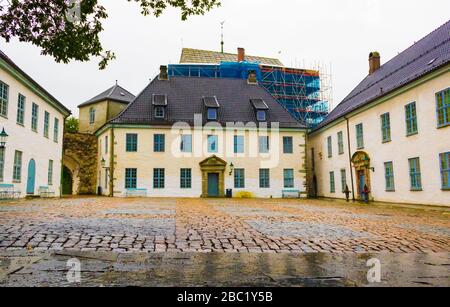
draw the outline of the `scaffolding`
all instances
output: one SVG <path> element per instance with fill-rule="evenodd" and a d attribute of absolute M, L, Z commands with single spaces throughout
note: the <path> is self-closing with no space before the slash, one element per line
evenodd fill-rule
<path fill-rule="evenodd" d="M 247 79 L 250 71 L 256 72 L 258 83 L 263 87 L 295 118 L 309 127 L 313 127 L 317 125 L 326 117 L 330 110 L 330 106 L 331 98 L 328 84 L 329 80 L 328 74 L 321 74 L 319 70 L 309 70 L 276 66 L 260 65 L 259 63 L 239 62 L 223 62 L 219 64 L 177 64 L 169 65 L 169 76 L 199 77 L 216 78 L 228 78 Z"/>

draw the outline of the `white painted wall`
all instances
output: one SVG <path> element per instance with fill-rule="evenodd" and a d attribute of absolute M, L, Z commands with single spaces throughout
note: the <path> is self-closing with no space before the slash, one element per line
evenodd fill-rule
<path fill-rule="evenodd" d="M 28 165 L 31 159 L 35 159 L 36 167 L 35 194 L 38 194 L 38 190 L 40 186 L 48 186 L 48 168 L 49 160 L 53 160 L 53 184 L 50 189 L 56 196 L 60 196 L 61 168 L 64 116 L 56 109 L 42 99 L 33 91 L 21 83 L 7 72 L 0 68 L 0 80 L 10 86 L 9 87 L 8 117 L 0 116 L 0 129 L 4 127 L 9 136 L 6 146 L 5 153 L 4 183 L 10 184 L 14 183 L 16 189 L 22 192 L 21 196 L 24 197 L 26 194 L 28 171 Z M 20 182 L 13 182 L 13 170 L 14 156 L 16 150 L 23 151 L 22 166 L 22 178 Z M 16 123 L 18 96 L 19 93 L 26 97 L 25 114 L 24 127 Z M 39 105 L 38 126 L 37 132 L 32 131 L 31 124 L 32 103 Z M 44 111 L 50 112 L 49 138 L 44 137 Z M 53 138 L 54 124 L 55 118 L 59 118 L 59 129 L 58 142 L 54 142 Z"/>
<path fill-rule="evenodd" d="M 441 190 L 441 177 L 439 161 L 439 153 L 450 152 L 450 126 L 442 128 L 437 128 L 436 104 L 435 94 L 450 87 L 450 72 L 447 71 L 439 76 L 371 108 L 361 113 L 351 116 L 349 120 L 351 148 L 351 156 L 356 152 L 356 125 L 360 123 L 364 124 L 364 138 L 365 146 L 363 151 L 369 154 L 375 172 L 371 172 L 371 188 L 373 198 L 377 201 L 418 204 L 450 206 L 450 191 Z M 319 132 L 309 136 L 308 151 L 308 170 L 312 169 L 311 148 L 315 150 L 316 172 L 319 196 L 335 198 L 345 198 L 341 190 L 340 169 L 345 168 L 347 172 L 347 181 L 351 190 L 350 169 L 348 154 L 346 121 L 331 126 Z M 410 183 L 408 158 L 420 157 L 423 191 L 410 191 Z M 417 106 L 419 134 L 406 137 L 405 105 L 415 101 Z M 390 111 L 392 142 L 382 144 L 380 115 Z M 395 180 L 395 192 L 385 192 L 385 185 L 384 162 L 393 161 Z M 341 130 L 344 134 L 344 141 L 345 151 L 343 155 L 338 155 L 337 134 Z M 329 172 L 335 171 L 336 193 L 330 193 Z M 327 136 L 332 136 L 333 152 L 333 157 L 328 159 L 327 146 Z M 309 176 L 309 183 L 312 183 L 312 171 Z M 354 173 L 355 191 L 357 182 Z"/>
<path fill-rule="evenodd" d="M 169 129 L 114 128 L 115 138 L 115 196 L 124 196 L 125 188 L 125 168 L 138 168 L 138 188 L 148 189 L 148 197 L 200 197 L 202 193 L 202 175 L 199 163 L 214 154 L 206 152 L 197 157 L 179 157 L 179 135 L 184 134 L 193 134 L 193 147 L 196 141 L 195 132 L 187 130 L 173 132 Z M 224 150 L 224 144 L 233 151 L 233 138 L 228 138 L 224 136 L 219 137 L 219 152 L 215 155 L 227 161 L 228 165 L 232 162 L 235 168 L 245 168 L 245 189 L 234 189 L 234 175 L 229 175 L 229 167 L 225 173 L 225 189 L 232 188 L 235 196 L 238 191 L 250 192 L 256 197 L 265 198 L 272 197 L 277 198 L 281 197 L 284 186 L 283 169 L 294 169 L 294 189 L 305 192 L 306 176 L 304 171 L 305 151 L 305 131 L 298 130 L 290 132 L 282 132 L 278 135 L 271 136 L 271 156 L 265 155 L 249 156 L 250 148 L 258 152 L 258 144 L 252 144 L 251 139 L 255 139 L 257 132 L 245 132 L 246 154 L 237 156 L 220 151 Z M 164 189 L 153 189 L 153 168 L 165 168 L 166 185 Z M 192 168 L 192 189 L 180 189 L 180 168 Z M 139 135 L 137 153 L 129 153 L 125 151 L 126 133 L 135 133 Z M 162 153 L 153 152 L 153 134 L 166 134 L 166 152 Z M 264 189 L 259 188 L 259 168 L 270 168 L 270 188 Z M 104 158 L 108 167 L 110 160 L 110 154 L 105 154 L 104 141 L 106 136 L 112 134 L 110 129 L 99 136 L 99 143 L 101 147 L 99 161 Z M 293 154 L 283 154 L 282 136 L 293 136 Z M 101 178 L 98 182 L 103 187 L 105 196 L 109 191 L 104 182 L 104 171 L 99 165 L 98 172 Z M 205 145 L 208 132 L 200 133 L 200 139 Z M 273 161 L 268 164 L 263 164 L 269 161 Z M 174 151 L 170 150 L 173 145 Z M 275 143 L 279 141 L 279 146 Z"/>

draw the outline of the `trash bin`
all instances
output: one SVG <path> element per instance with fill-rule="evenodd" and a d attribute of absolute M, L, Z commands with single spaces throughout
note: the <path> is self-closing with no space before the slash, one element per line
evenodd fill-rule
<path fill-rule="evenodd" d="M 226 197 L 228 198 L 232 198 L 233 196 L 233 192 L 232 191 L 234 190 L 230 189 L 227 189 L 226 192 Z"/>
<path fill-rule="evenodd" d="M 99 196 L 103 195 L 102 187 L 100 185 L 97 189 L 97 195 Z"/>

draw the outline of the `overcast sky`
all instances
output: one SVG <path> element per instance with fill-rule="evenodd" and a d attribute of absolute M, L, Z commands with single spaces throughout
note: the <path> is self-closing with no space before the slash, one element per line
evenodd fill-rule
<path fill-rule="evenodd" d="M 202 16 L 191 17 L 188 21 L 182 22 L 178 9 L 170 9 L 160 18 L 141 16 L 138 6 L 125 0 L 100 0 L 109 13 L 102 36 L 103 48 L 113 50 L 118 58 L 104 71 L 98 71 L 99 58 L 87 63 L 56 64 L 51 57 L 40 56 L 40 49 L 28 44 L 15 41 L 8 44 L 1 40 L 0 48 L 31 76 L 68 107 L 78 116 L 76 106 L 110 87 L 118 80 L 120 85 L 137 95 L 157 73 L 161 64 L 178 63 L 182 47 L 220 51 L 220 22 L 225 20 L 225 48 L 227 52 L 235 52 L 238 46 L 246 48 L 247 54 L 281 58 L 284 64 L 308 68 L 318 61 L 332 66 L 334 101 L 336 106 L 368 73 L 368 55 L 371 50 L 381 52 L 382 64 L 447 21 L 450 16 L 450 1 L 446 0 L 237 0 L 222 0 L 222 6 Z"/>

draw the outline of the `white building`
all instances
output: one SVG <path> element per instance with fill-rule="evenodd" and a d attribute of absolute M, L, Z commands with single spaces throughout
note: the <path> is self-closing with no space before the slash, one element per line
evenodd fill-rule
<path fill-rule="evenodd" d="M 329 115 L 308 137 L 308 178 L 310 195 L 331 198 L 345 198 L 343 191 L 347 185 L 356 199 L 361 199 L 363 190 L 370 191 L 369 198 L 376 201 L 417 204 L 450 206 L 450 30 L 450 21 L 381 66 L 379 53 L 371 53 L 369 58 L 370 68 L 369 74 Z"/>
<path fill-rule="evenodd" d="M 9 190 L 14 189 L 22 197 L 29 195 L 38 195 L 40 190 L 48 190 L 52 195 L 59 196 L 61 191 L 61 168 L 63 144 L 63 131 L 65 118 L 70 115 L 70 111 L 22 70 L 8 57 L 0 50 L 0 129 L 4 129 L 8 136 L 5 146 L 0 149 L 0 190 Z"/>

